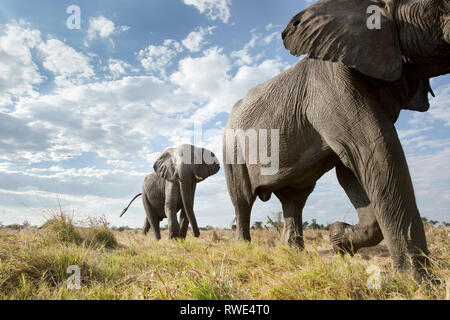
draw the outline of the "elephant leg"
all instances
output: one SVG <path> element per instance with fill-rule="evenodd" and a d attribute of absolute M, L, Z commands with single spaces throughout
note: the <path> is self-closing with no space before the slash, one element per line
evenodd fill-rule
<path fill-rule="evenodd" d="M 186 238 L 188 229 L 189 222 L 185 213 L 184 208 L 181 209 L 180 218 L 180 237 L 184 239 Z"/>
<path fill-rule="evenodd" d="M 372 205 L 365 191 L 351 170 L 346 167 L 340 162 L 336 167 L 336 174 L 339 182 L 345 191 L 350 200 L 357 211 L 359 218 L 359 223 L 353 226 L 342 222 L 335 222 L 330 227 L 330 239 L 335 250 L 340 253 L 348 253 L 353 254 L 362 247 L 366 247 L 375 246 L 383 240 L 383 236 L 375 216 L 375 209 Z"/>
<path fill-rule="evenodd" d="M 156 210 L 151 205 L 145 192 L 143 192 L 142 195 L 142 199 L 145 211 L 146 211 L 146 223 L 144 227 L 144 231 L 147 225 L 148 224 L 149 224 L 149 228 L 151 228 L 153 232 L 156 239 L 156 240 L 160 240 L 161 239 L 160 228 L 160 221 L 157 214 Z"/>
<path fill-rule="evenodd" d="M 245 165 L 237 164 L 226 164 L 224 167 L 226 174 L 227 187 L 235 210 L 236 224 L 238 239 L 239 240 L 251 241 L 250 228 L 250 222 L 251 210 L 255 200 L 256 200 L 256 195 L 252 193 L 247 169 Z"/>
<path fill-rule="evenodd" d="M 302 217 L 302 211 L 308 197 L 313 190 L 315 185 L 314 185 L 309 188 L 302 189 L 286 188 L 274 192 L 275 194 L 282 204 L 284 220 L 284 226 L 282 236 L 282 242 L 291 246 L 296 246 L 300 248 L 304 247 Z"/>
<path fill-rule="evenodd" d="M 145 220 L 144 225 L 142 229 L 143 236 L 144 235 L 146 235 L 150 229 L 151 228 L 150 223 L 147 218 L 146 216 Z"/>
<path fill-rule="evenodd" d="M 185 211 L 184 206 L 181 210 L 180 217 L 180 237 L 184 239 L 186 238 L 189 224 L 189 220 Z M 195 192 L 196 188 L 196 184 L 193 184 L 192 189 L 192 193 L 191 197 L 192 201 L 192 204 L 194 204 Z"/>
<path fill-rule="evenodd" d="M 168 222 L 169 239 L 172 239 L 180 237 L 180 227 L 177 219 L 178 205 L 181 196 L 178 184 L 172 183 L 168 183 L 170 184 L 166 184 L 165 193 L 165 205 L 164 209 Z"/>
<path fill-rule="evenodd" d="M 345 104 L 328 104 L 318 112 L 308 113 L 308 118 L 325 141 L 339 157 L 344 165 L 352 171 L 361 184 L 374 208 L 375 216 L 387 245 L 393 262 L 394 268 L 403 271 L 410 270 L 410 257 L 414 266 L 415 276 L 422 277 L 424 269 L 420 266 L 429 260 L 422 254 L 428 254 L 426 239 L 424 229 L 416 203 L 413 187 L 406 160 L 401 144 L 394 126 L 392 116 L 383 110 L 379 103 L 369 102 L 365 104 L 361 101 L 351 101 L 352 97 L 345 97 Z"/>

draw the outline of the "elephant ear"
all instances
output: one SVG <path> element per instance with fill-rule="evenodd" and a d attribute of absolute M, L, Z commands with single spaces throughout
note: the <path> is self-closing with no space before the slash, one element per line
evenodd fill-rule
<path fill-rule="evenodd" d="M 353 68 L 366 75 L 388 81 L 398 80 L 402 73 L 402 59 L 395 24 L 390 17 L 393 5 L 391 0 L 385 0 L 386 2 L 367 0 L 320 0 L 294 16 L 282 34 L 284 45 L 295 57 L 305 53 L 311 58 L 335 62 L 341 62 L 348 66 Z M 378 11 L 380 20 L 379 29 L 369 29 L 368 25 L 375 20 L 369 20 L 376 17 Z"/>
<path fill-rule="evenodd" d="M 427 80 L 421 80 L 418 85 L 416 92 L 412 99 L 405 108 L 406 109 L 415 111 L 424 112 L 428 111 L 430 104 L 428 98 L 428 92 L 429 94 L 430 92 L 433 97 L 435 96 L 433 91 L 431 88 L 430 84 L 429 79 L 425 79 Z"/>
<path fill-rule="evenodd" d="M 167 180 L 174 181 L 175 177 L 175 166 L 172 159 L 172 155 L 170 151 L 166 150 L 156 161 L 153 167 L 158 176 L 162 178 Z"/>

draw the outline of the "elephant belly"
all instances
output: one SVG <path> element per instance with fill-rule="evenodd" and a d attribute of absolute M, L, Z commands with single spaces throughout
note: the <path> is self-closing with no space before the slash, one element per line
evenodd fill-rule
<path fill-rule="evenodd" d="M 287 164 L 283 164 L 282 150 L 280 150 L 280 167 L 277 173 L 272 175 L 260 175 L 260 166 L 250 166 L 249 171 L 252 182 L 253 190 L 263 201 L 269 199 L 272 192 L 288 187 L 301 189 L 313 186 L 321 176 L 336 166 L 339 161 L 338 157 L 329 146 L 322 142 L 318 144 L 311 143 L 308 148 L 301 147 L 299 148 L 291 147 L 292 151 L 284 153 L 293 156 L 297 158 L 287 162 Z"/>

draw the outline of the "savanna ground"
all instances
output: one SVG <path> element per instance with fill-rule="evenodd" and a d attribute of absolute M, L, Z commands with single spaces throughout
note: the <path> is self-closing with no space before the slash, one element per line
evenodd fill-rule
<path fill-rule="evenodd" d="M 187 240 L 169 241 L 163 231 L 163 241 L 154 241 L 151 235 L 143 237 L 138 230 L 117 231 L 109 229 L 105 220 L 89 219 L 80 225 L 64 214 L 55 214 L 40 229 L 32 227 L 16 230 L 0 227 L 0 299 L 242 299 L 448 299 L 450 273 L 449 226 L 426 227 L 427 237 L 432 259 L 432 269 L 434 276 L 440 280 L 440 284 L 425 283 L 420 285 L 392 271 L 388 252 L 383 242 L 376 247 L 360 250 L 354 257 L 336 255 L 331 250 L 326 230 L 305 230 L 306 250 L 301 252 L 279 244 L 280 229 L 272 227 L 252 231 L 253 241 L 249 243 L 235 241 L 235 231 L 214 229 L 201 232 L 201 238 L 195 239 L 189 231 Z M 72 265 L 78 266 L 81 273 L 81 288 L 69 289 L 67 268 Z M 380 288 L 370 289 L 368 270 L 381 270 Z"/>

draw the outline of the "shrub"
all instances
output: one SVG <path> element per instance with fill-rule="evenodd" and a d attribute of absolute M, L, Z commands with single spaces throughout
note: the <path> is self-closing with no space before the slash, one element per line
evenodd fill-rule
<path fill-rule="evenodd" d="M 80 244 L 84 241 L 79 231 L 76 227 L 73 222 L 73 217 L 66 214 L 62 210 L 58 213 L 52 213 L 49 219 L 40 227 L 50 234 L 56 237 L 56 239 L 64 243 L 73 243 Z"/>
<path fill-rule="evenodd" d="M 103 214 L 103 216 L 96 218 L 92 217 L 88 217 L 84 222 L 85 225 L 87 225 L 87 232 L 85 241 L 86 245 L 96 248 L 105 247 L 103 248 L 111 249 L 117 247 L 118 243 L 114 234 L 108 227 L 109 223 L 108 223 L 106 218 Z"/>
<path fill-rule="evenodd" d="M 92 228 L 88 231 L 86 236 L 85 243 L 89 246 L 95 247 L 96 248 L 103 247 L 108 249 L 112 249 L 118 246 L 118 242 L 117 242 L 116 238 L 111 230 L 105 227 L 99 228 Z"/>

